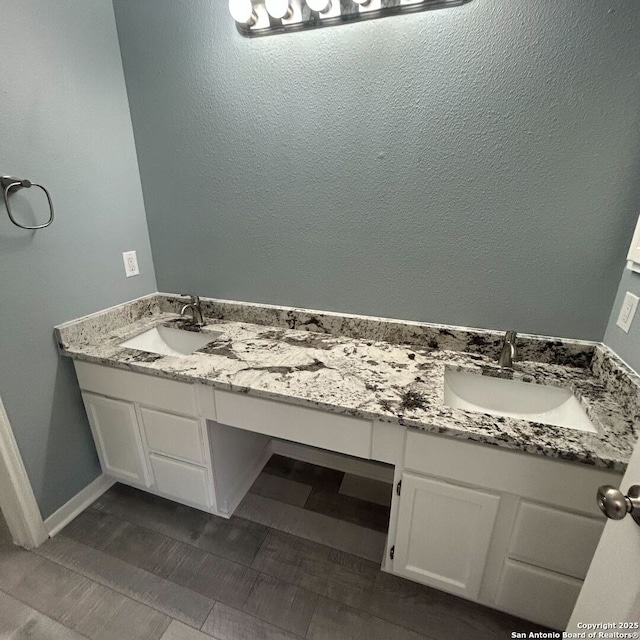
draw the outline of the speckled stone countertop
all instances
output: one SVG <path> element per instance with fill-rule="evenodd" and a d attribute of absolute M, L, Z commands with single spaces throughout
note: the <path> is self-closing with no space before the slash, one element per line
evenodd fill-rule
<path fill-rule="evenodd" d="M 157 294 L 55 328 L 60 352 L 73 358 L 181 381 L 202 383 L 226 390 L 424 430 L 429 432 L 624 472 L 638 434 L 635 428 L 640 410 L 638 377 L 601 344 L 527 336 L 519 338 L 519 352 L 528 359 L 515 362 L 513 370 L 501 369 L 494 363 L 502 333 L 380 319 L 211 300 L 202 301 L 208 324 L 200 332 L 212 334 L 212 342 L 189 356 L 164 356 L 121 347 L 119 343 L 158 325 L 190 329 L 176 312 L 178 301 L 172 296 Z M 445 368 L 570 388 L 581 402 L 599 433 L 592 433 L 450 408 L 442 402 Z"/>

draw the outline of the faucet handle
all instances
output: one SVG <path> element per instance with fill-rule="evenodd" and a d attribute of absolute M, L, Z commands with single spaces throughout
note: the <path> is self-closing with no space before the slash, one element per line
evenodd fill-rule
<path fill-rule="evenodd" d="M 515 340 L 517 336 L 517 332 L 510 330 L 512 331 L 507 331 L 505 334 L 505 341 L 510 342 L 516 341 Z"/>
<path fill-rule="evenodd" d="M 195 305 L 198 306 L 200 305 L 200 300 L 199 296 L 191 294 L 181 294 L 180 293 L 181 297 L 186 297 L 190 298 L 190 303 Z"/>

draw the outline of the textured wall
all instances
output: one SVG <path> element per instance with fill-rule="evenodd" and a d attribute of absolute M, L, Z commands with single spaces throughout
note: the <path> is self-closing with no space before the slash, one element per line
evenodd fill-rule
<path fill-rule="evenodd" d="M 640 275 L 625 269 L 622 276 L 605 335 L 604 342 L 609 346 L 624 360 L 637 371 L 640 372 L 640 310 L 638 310 L 628 333 L 623 332 L 616 324 L 626 292 L 628 291 L 640 297 Z M 629 236 L 629 243 L 632 237 Z"/>
<path fill-rule="evenodd" d="M 596 339 L 603 335 L 619 276 L 619 267 L 633 224 L 633 205 L 639 201 L 640 3 L 632 0 L 476 0 L 463 7 L 297 34 L 248 40 L 239 36 L 222 0 L 114 0 L 159 288 L 244 300 Z"/>
<path fill-rule="evenodd" d="M 21 231 L 10 224 L 2 204 L 0 211 L 0 391 L 43 516 L 49 515 L 97 476 L 99 467 L 70 359 L 59 357 L 53 339 L 53 325 L 153 291 L 156 287 L 113 9 L 110 0 L 3 0 L 2 5 L 2 35 L 0 39 L 0 172 L 32 178 L 50 188 L 56 209 L 56 219 L 51 227 L 37 232 Z M 125 280 L 121 251 L 137 249 L 142 275 Z M 27 202 L 33 202 L 35 215 L 42 215 L 36 192 L 15 198 L 16 205 L 28 219 Z"/>

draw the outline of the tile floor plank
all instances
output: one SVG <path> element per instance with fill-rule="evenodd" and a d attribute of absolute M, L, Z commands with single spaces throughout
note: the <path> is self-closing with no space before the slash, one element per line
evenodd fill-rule
<path fill-rule="evenodd" d="M 173 620 L 160 640 L 212 640 L 212 637 L 204 633 L 175 620 Z"/>
<path fill-rule="evenodd" d="M 102 548 L 105 552 L 119 559 L 164 578 L 168 577 L 178 564 L 190 553 L 191 547 L 185 543 L 129 522 L 126 522 L 125 527 Z"/>
<path fill-rule="evenodd" d="M 390 511 L 388 507 L 383 506 L 341 494 L 314 489 L 304 506 L 305 509 L 364 527 L 386 534 L 388 530 Z"/>
<path fill-rule="evenodd" d="M 388 621 L 408 628 L 439 640 L 502 640 L 514 631 L 540 630 L 540 627 L 503 613 L 426 586 L 393 575 L 379 572 L 374 590 L 366 610 Z"/>
<path fill-rule="evenodd" d="M 214 601 L 181 586 L 111 556 L 106 553 L 81 544 L 58 535 L 35 551 L 40 555 L 56 563 L 66 567 L 94 581 L 180 621 L 199 628 L 205 620 L 214 605 Z"/>
<path fill-rule="evenodd" d="M 277 531 L 269 533 L 252 567 L 257 570 L 318 594 L 357 608 L 365 609 L 372 595 L 379 568 L 378 564 L 338 550 Z"/>
<path fill-rule="evenodd" d="M 6 594 L 0 591 L 0 638 L 12 640 L 86 640 L 85 637 L 66 627 Z"/>
<path fill-rule="evenodd" d="M 276 578 L 267 575 L 259 574 L 242 609 L 246 613 L 252 615 L 281 628 L 303 637 L 306 632 L 318 598 L 317 594 L 299 588 Z"/>
<path fill-rule="evenodd" d="M 249 491 L 252 493 L 276 500 L 293 506 L 304 507 L 312 488 L 311 486 L 275 475 L 263 472 L 258 477 L 252 486 Z"/>
<path fill-rule="evenodd" d="M 249 493 L 245 497 L 236 512 L 238 516 L 296 536 L 322 544 L 380 563 L 383 556 L 386 542 L 386 534 L 347 522 L 339 521 L 332 517 L 320 514 Z"/>
<path fill-rule="evenodd" d="M 91 509 L 87 509 L 65 526 L 61 533 L 66 537 L 95 548 L 102 549 L 126 527 L 126 522 L 108 513 L 101 512 Z"/>
<path fill-rule="evenodd" d="M 423 640 L 427 637 L 397 625 L 382 620 L 374 616 L 331 600 L 320 598 L 309 627 L 307 638 L 311 640 Z M 475 636 L 469 636 L 468 640 L 475 640 Z"/>
<path fill-rule="evenodd" d="M 154 495 L 121 484 L 117 484 L 92 504 L 92 509 L 111 514 L 125 520 L 175 539 L 191 544 L 200 537 L 210 516 L 206 513 Z"/>
<path fill-rule="evenodd" d="M 346 473 L 339 490 L 340 494 L 356 498 L 380 505 L 390 507 L 393 493 L 393 484 Z"/>
<path fill-rule="evenodd" d="M 339 471 L 292 459 L 276 454 L 274 454 L 267 463 L 264 469 L 265 474 L 266 473 L 284 478 L 316 488 L 328 491 L 337 492 L 344 478 L 344 472 Z"/>
<path fill-rule="evenodd" d="M 210 516 L 201 534 L 193 543 L 197 547 L 214 554 L 245 565 L 250 566 L 256 555 L 268 532 L 268 528 L 260 524 L 239 518 L 235 516 L 228 520 L 220 517 Z"/>
<path fill-rule="evenodd" d="M 258 576 L 257 572 L 243 565 L 238 564 L 196 548 L 192 548 L 190 553 L 176 568 L 171 574 L 168 579 L 209 598 L 240 609 L 246 600 Z"/>
<path fill-rule="evenodd" d="M 143 539 L 146 531 L 152 531 L 158 534 L 202 549 L 240 563 L 250 565 L 267 533 L 267 529 L 259 523 L 248 521 L 234 516 L 230 519 L 221 518 L 123 485 L 116 485 L 91 506 L 93 510 L 105 513 L 142 528 L 138 530 Z M 136 530 L 130 527 L 126 535 L 119 535 L 116 544 L 122 546 L 123 539 Z M 131 540 L 131 553 L 136 554 L 136 544 Z M 158 552 L 158 558 L 162 557 L 162 553 Z M 145 556 L 149 557 L 148 547 Z"/>
<path fill-rule="evenodd" d="M 33 553 L 24 551 L 0 559 L 0 584 L 6 593 L 18 600 L 92 640 L 112 640 L 117 637 L 129 640 L 158 640 L 171 621 L 167 616 L 117 593 L 84 577 Z"/>
<path fill-rule="evenodd" d="M 299 636 L 294 635 L 248 614 L 244 613 L 222 604 L 217 603 L 202 627 L 202 631 L 219 640 L 298 640 Z M 338 640 L 337 637 L 331 640 Z"/>

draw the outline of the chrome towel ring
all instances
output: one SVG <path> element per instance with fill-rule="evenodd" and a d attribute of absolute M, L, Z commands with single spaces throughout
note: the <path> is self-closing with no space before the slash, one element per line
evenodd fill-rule
<path fill-rule="evenodd" d="M 33 183 L 27 179 L 22 179 L 6 176 L 0 177 L 0 184 L 3 190 L 4 201 L 9 218 L 13 224 L 23 229 L 32 230 L 36 230 L 45 228 L 51 225 L 54 219 L 54 211 L 51 197 L 47 189 L 42 185 Z M 13 215 L 10 204 L 9 199 L 10 192 L 13 190 L 17 191 L 23 188 L 31 188 L 32 186 L 41 189 L 45 194 L 47 199 L 50 212 L 49 220 L 44 224 L 33 226 L 26 226 L 18 222 Z"/>

